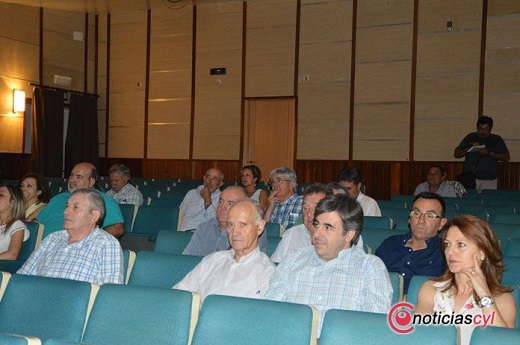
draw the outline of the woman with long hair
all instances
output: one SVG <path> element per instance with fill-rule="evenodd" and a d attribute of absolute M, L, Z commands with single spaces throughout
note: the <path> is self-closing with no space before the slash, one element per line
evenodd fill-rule
<path fill-rule="evenodd" d="M 514 298 L 510 293 L 513 289 L 501 285 L 502 274 L 503 270 L 502 255 L 498 240 L 488 223 L 475 216 L 463 215 L 453 219 L 447 231 L 442 235 L 442 239 L 447 268 L 446 272 L 439 278 L 425 282 L 419 291 L 417 305 L 413 311 L 417 314 L 455 314 L 471 315 L 474 321 L 478 319 L 474 315 L 493 316 L 493 326 L 515 328 L 516 310 Z M 460 325 L 460 345 L 469 344 L 472 331 L 477 325 L 473 323 Z"/>
<path fill-rule="evenodd" d="M 22 177 L 19 184 L 24 196 L 26 209 L 25 216 L 25 221 L 35 221 L 37 216 L 50 200 L 50 191 L 48 181 L 41 175 L 33 173 L 29 173 Z"/>
<path fill-rule="evenodd" d="M 0 260 L 16 260 L 20 252 L 23 242 L 29 238 L 29 231 L 23 221 L 25 217 L 25 203 L 23 194 L 19 187 L 8 185 L 0 185 Z"/>

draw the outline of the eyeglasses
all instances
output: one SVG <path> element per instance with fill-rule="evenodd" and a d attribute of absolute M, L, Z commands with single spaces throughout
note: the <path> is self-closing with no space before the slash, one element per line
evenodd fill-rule
<path fill-rule="evenodd" d="M 209 175 L 210 174 L 208 174 L 204 176 L 204 179 L 214 181 L 212 182 L 217 182 L 221 180 L 218 177 Z"/>
<path fill-rule="evenodd" d="M 275 179 L 273 180 L 269 180 L 268 185 L 273 186 L 271 185 L 278 184 L 282 184 L 286 182 L 290 182 L 292 180 L 284 179 Z"/>
<path fill-rule="evenodd" d="M 425 218 L 425 219 L 429 221 L 432 221 L 438 218 L 443 218 L 443 217 L 438 215 L 434 212 L 424 212 L 424 213 L 417 210 L 412 210 L 409 215 L 410 215 L 411 218 L 414 218 L 419 219 L 423 214 Z"/>

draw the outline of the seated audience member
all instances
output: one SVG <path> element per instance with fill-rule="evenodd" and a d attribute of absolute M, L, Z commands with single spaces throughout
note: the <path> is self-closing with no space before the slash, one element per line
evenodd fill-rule
<path fill-rule="evenodd" d="M 444 274 L 439 278 L 425 282 L 419 290 L 418 301 L 414 311 L 417 314 L 432 314 L 451 315 L 455 313 L 464 315 L 464 319 L 470 315 L 490 318 L 491 322 L 488 326 L 515 328 L 517 309 L 514 298 L 510 293 L 513 289 L 500 285 L 503 269 L 502 254 L 498 240 L 489 224 L 475 216 L 463 215 L 452 220 L 449 228 L 442 236 L 445 257 L 448 267 Z M 459 325 L 459 344 L 464 345 L 470 344 L 471 333 L 475 327 L 483 325 L 471 324 Z"/>
<path fill-rule="evenodd" d="M 387 313 L 391 305 L 392 288 L 389 276 L 384 264 L 378 257 L 364 252 L 357 244 L 363 226 L 363 211 L 359 203 L 345 195 L 332 195 L 321 200 L 316 207 L 314 219 L 314 230 L 312 234 L 313 247 L 303 247 L 287 255 L 278 266 L 271 279 L 265 298 L 270 299 L 311 305 L 319 310 L 319 334 L 325 313 L 330 308 L 382 313 Z"/>
<path fill-rule="evenodd" d="M 272 190 L 268 199 L 269 200 L 268 207 L 264 216 L 264 220 L 274 223 L 277 223 L 286 228 L 290 224 L 294 224 L 297 219 L 301 216 L 302 210 L 302 197 L 296 193 L 297 182 L 296 173 L 291 169 L 284 167 L 271 170 L 269 184 Z"/>
<path fill-rule="evenodd" d="M 269 280 L 275 269 L 275 265 L 270 260 L 268 256 L 260 251 L 257 240 L 264 230 L 265 222 L 262 218 L 262 211 L 259 204 L 249 199 L 245 199 L 235 203 L 230 207 L 227 219 L 227 233 L 231 249 L 224 251 L 218 251 L 207 256 L 181 281 L 172 288 L 186 290 L 199 293 L 202 302 L 208 294 L 217 294 L 253 298 L 261 298 L 269 286 Z"/>
<path fill-rule="evenodd" d="M 404 235 L 397 235 L 391 236 L 384 240 L 374 253 L 381 258 L 389 271 L 398 272 L 403 276 L 404 282 L 404 293 L 407 292 L 410 279 L 415 275 L 439 276 L 445 271 L 445 264 L 442 255 L 441 241 L 438 235 L 445 225 L 447 221 L 445 217 L 445 203 L 442 197 L 436 193 L 422 192 L 415 197 L 409 219 L 410 232 Z"/>
<path fill-rule="evenodd" d="M 313 184 L 308 188 L 303 197 L 303 224 L 292 227 L 284 232 L 282 238 L 275 251 L 271 256 L 271 260 L 276 263 L 278 263 L 289 253 L 299 248 L 312 245 L 311 240 L 311 234 L 313 230 L 314 214 L 316 206 L 320 200 L 332 194 L 332 189 L 329 189 L 325 184 L 316 183 L 318 184 Z"/>
<path fill-rule="evenodd" d="M 80 189 L 94 190 L 100 194 L 104 201 L 106 210 L 104 220 L 102 224 L 103 229 L 117 238 L 123 236 L 125 232 L 124 225 L 124 220 L 119 205 L 115 199 L 100 191 L 94 189 L 98 175 L 96 167 L 92 164 L 88 162 L 83 162 L 75 165 L 68 179 L 68 191 L 59 194 L 53 197 L 48 204 L 40 213 L 37 218 L 39 222 L 44 224 L 44 237 L 53 232 L 63 229 L 64 215 L 64 211 L 66 207 L 67 201 L 75 190 Z"/>
<path fill-rule="evenodd" d="M 427 182 L 424 182 L 418 185 L 413 195 L 417 195 L 424 192 L 436 193 L 443 197 L 457 197 L 457 193 L 451 184 L 445 182 L 446 172 L 444 168 L 440 166 L 436 165 L 432 165 L 429 170 L 427 177 Z"/>
<path fill-rule="evenodd" d="M 63 231 L 54 232 L 45 238 L 43 242 L 18 271 L 19 274 L 34 275 L 85 281 L 98 284 L 110 283 L 123 284 L 123 255 L 121 247 L 117 239 L 103 230 L 99 228 L 105 214 L 105 207 L 103 199 L 98 192 L 84 189 L 77 189 L 67 201 L 64 213 Z"/>
<path fill-rule="evenodd" d="M 347 190 L 341 186 L 338 182 L 329 182 L 326 186 L 327 188 L 331 190 L 333 194 L 349 194 Z"/>
<path fill-rule="evenodd" d="M 183 252 L 184 255 L 205 256 L 214 252 L 229 249 L 230 245 L 228 239 L 227 228 L 228 210 L 234 203 L 248 198 L 244 188 L 237 186 L 229 186 L 221 192 L 216 210 L 216 214 L 209 220 L 199 225 L 193 234 L 192 238 Z M 260 239 L 260 248 L 264 253 L 267 249 L 267 241 L 266 234 L 263 233 Z"/>
<path fill-rule="evenodd" d="M 23 221 L 25 217 L 25 203 L 22 191 L 17 186 L 5 185 L 0 185 L 0 260 L 16 260 L 22 248 L 22 243 L 28 239 L 30 235 L 29 231 Z"/>
<path fill-rule="evenodd" d="M 193 230 L 203 223 L 214 217 L 218 201 L 221 193 L 220 188 L 223 184 L 224 176 L 221 170 L 217 168 L 212 168 L 208 170 L 203 178 L 203 185 L 189 191 L 184 198 L 180 206 L 180 210 L 179 217 L 182 219 L 178 230 L 181 231 Z"/>
<path fill-rule="evenodd" d="M 379 207 L 376 201 L 372 198 L 367 196 L 361 192 L 362 180 L 362 176 L 360 171 L 356 169 L 350 168 L 346 168 L 341 171 L 338 175 L 338 182 L 347 192 L 350 196 L 352 198 L 359 202 L 363 210 L 363 214 L 366 216 L 381 216 L 381 212 Z"/>
<path fill-rule="evenodd" d="M 257 187 L 257 185 L 260 181 L 261 177 L 261 170 L 255 165 L 247 165 L 242 167 L 240 176 L 242 185 L 246 191 L 248 196 L 250 199 L 259 203 L 264 213 L 267 208 L 268 202 L 268 194 L 266 190 Z"/>
<path fill-rule="evenodd" d="M 50 194 L 49 183 L 41 174 L 30 173 L 23 176 L 19 183 L 19 186 L 23 193 L 26 208 L 25 215 L 25 221 L 35 221 L 37 216 L 50 200 Z"/>
<path fill-rule="evenodd" d="M 119 204 L 130 204 L 134 205 L 139 206 L 143 204 L 143 196 L 141 192 L 135 187 L 129 183 L 130 177 L 130 173 L 128 167 L 122 164 L 114 164 L 109 170 L 111 188 L 106 194 L 116 199 Z"/>

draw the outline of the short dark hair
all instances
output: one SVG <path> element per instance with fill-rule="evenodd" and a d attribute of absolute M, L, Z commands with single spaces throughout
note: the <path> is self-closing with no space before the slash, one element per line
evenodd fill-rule
<path fill-rule="evenodd" d="M 351 182 L 357 184 L 361 183 L 362 179 L 362 175 L 360 171 L 354 168 L 346 168 L 339 172 L 339 173 L 337 178 L 338 182 L 344 181 Z"/>
<path fill-rule="evenodd" d="M 118 172 L 121 173 L 122 176 L 128 179 L 130 179 L 130 172 L 128 167 L 123 164 L 113 164 L 109 170 L 109 174 Z"/>
<path fill-rule="evenodd" d="M 308 186 L 308 187 L 305 192 L 304 195 L 305 196 L 312 194 L 318 193 L 322 193 L 326 196 L 332 195 L 332 190 L 326 187 L 328 186 L 322 183 L 315 183 Z"/>
<path fill-rule="evenodd" d="M 331 195 L 319 201 L 316 207 L 314 218 L 315 220 L 320 214 L 332 212 L 337 212 L 342 220 L 343 230 L 343 235 L 346 235 L 348 231 L 354 231 L 355 233 L 352 239 L 352 244 L 356 246 L 363 227 L 363 209 L 359 203 L 345 194 L 337 194 L 335 195 Z"/>
<path fill-rule="evenodd" d="M 491 117 L 484 115 L 480 117 L 479 117 L 476 124 L 477 127 L 483 125 L 489 125 L 490 129 L 492 129 L 493 125 L 493 120 Z"/>
<path fill-rule="evenodd" d="M 259 167 L 253 164 L 249 164 L 251 165 L 246 165 L 241 168 L 241 172 L 246 169 L 248 169 L 252 172 L 253 178 L 256 178 L 258 183 L 259 182 L 261 181 L 261 171 Z"/>
<path fill-rule="evenodd" d="M 333 181 L 334 182 L 329 182 L 326 186 L 329 191 L 332 194 L 336 194 L 333 192 L 337 191 L 340 191 L 341 194 L 344 194 L 349 195 L 349 192 L 342 186 L 337 182 Z"/>
<path fill-rule="evenodd" d="M 51 197 L 50 189 L 49 187 L 49 183 L 46 178 L 42 175 L 37 173 L 28 173 L 23 176 L 19 181 L 19 186 L 21 186 L 21 183 L 27 178 L 32 178 L 36 180 L 36 187 L 37 191 L 41 191 L 41 194 L 37 197 L 39 201 L 46 203 L 48 203 Z"/>
<path fill-rule="evenodd" d="M 441 176 L 444 177 L 446 176 L 446 170 L 441 166 L 436 164 L 432 164 L 429 169 L 433 168 L 437 168 L 441 172 Z"/>
<path fill-rule="evenodd" d="M 441 216 L 445 218 L 446 206 L 446 205 L 443 197 L 436 193 L 426 192 L 422 192 L 418 194 L 414 197 L 413 203 L 414 203 L 419 199 L 437 200 L 441 205 L 442 209 L 442 213 Z"/>

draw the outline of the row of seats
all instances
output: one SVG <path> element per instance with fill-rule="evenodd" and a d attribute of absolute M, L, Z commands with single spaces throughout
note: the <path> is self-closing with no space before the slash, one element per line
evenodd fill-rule
<path fill-rule="evenodd" d="M 0 344 L 103 344 L 214 344 L 317 344 L 317 313 L 315 309 L 305 305 L 236 297 L 212 295 L 207 297 L 199 315 L 200 301 L 197 294 L 178 290 L 128 285 L 115 285 L 107 284 L 100 287 L 94 284 L 69 280 L 1 273 L 0 330 Z M 329 310 L 325 316 L 319 344 L 399 344 L 413 342 L 435 344 L 457 344 L 457 330 L 452 327 L 425 327 L 415 326 L 414 332 L 404 335 L 396 333 L 388 328 L 388 315 L 346 310 Z M 489 344 L 499 339 L 503 345 L 518 344 L 520 340 L 519 330 L 496 329 L 489 327 L 474 334 L 471 344 Z"/>

